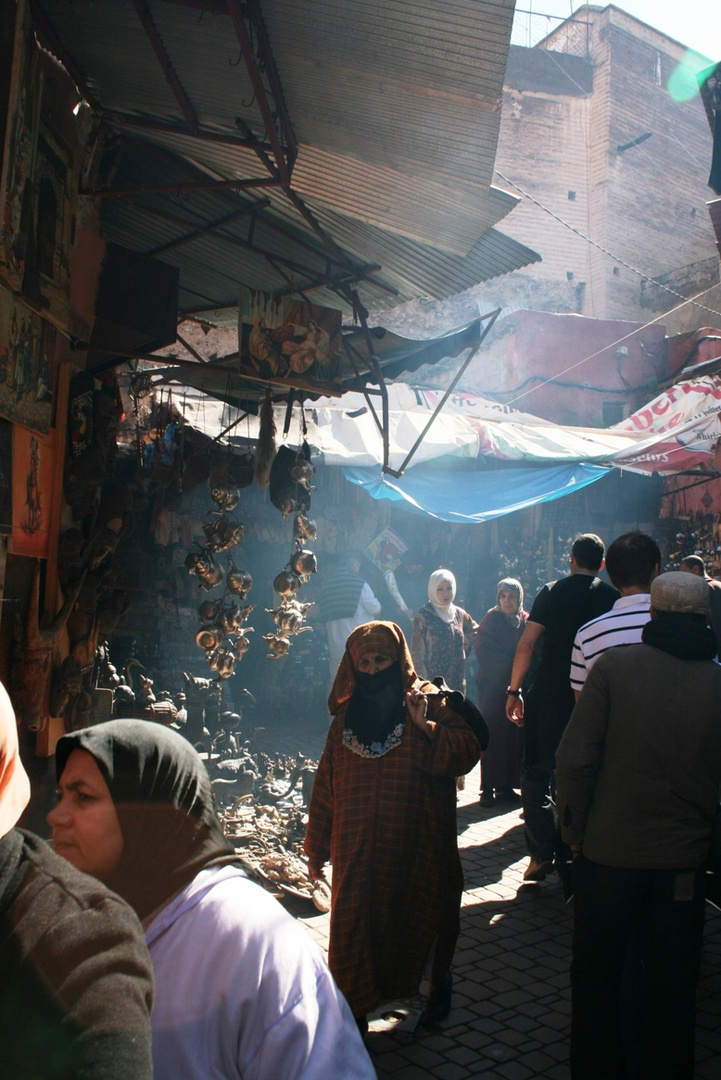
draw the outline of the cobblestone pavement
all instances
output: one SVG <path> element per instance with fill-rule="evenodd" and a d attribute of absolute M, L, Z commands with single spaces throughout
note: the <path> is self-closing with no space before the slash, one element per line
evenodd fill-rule
<path fill-rule="evenodd" d="M 569 1080 L 568 1043 L 570 1016 L 569 964 L 573 904 L 565 905 L 556 875 L 541 883 L 522 885 L 522 874 L 527 862 L 520 810 L 497 807 L 482 810 L 478 802 L 478 769 L 466 778 L 466 790 L 459 793 L 458 831 L 465 876 L 461 932 L 454 962 L 453 1006 L 448 1019 L 432 1030 L 414 1033 L 397 1026 L 390 1032 L 370 1032 L 366 1041 L 379 1077 L 408 1080 L 431 1076 L 440 1080 L 524 1080 L 535 1077 Z M 699 997 L 696 1077 L 700 1080 L 719 1080 L 721 1072 L 721 913 L 707 905 L 706 932 Z M 328 916 L 308 915 L 306 907 L 294 910 L 323 950 L 327 949 Z"/>

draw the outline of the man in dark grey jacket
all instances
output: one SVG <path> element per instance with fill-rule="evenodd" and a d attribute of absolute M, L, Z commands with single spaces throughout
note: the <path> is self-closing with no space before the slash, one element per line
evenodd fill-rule
<path fill-rule="evenodd" d="M 721 780 L 721 667 L 712 661 L 717 649 L 713 632 L 708 628 L 709 588 L 704 581 L 681 571 L 659 575 L 651 585 L 651 620 L 644 629 L 642 643 L 608 650 L 592 668 L 557 752 L 558 811 L 563 837 L 576 855 L 573 868 L 575 908 L 572 969 L 571 1063 L 573 1080 L 610 1080 L 624 1075 L 619 1030 L 619 987 L 629 938 L 638 929 L 643 960 L 645 1020 L 638 1076 L 658 1080 L 691 1080 L 694 1070 L 695 987 L 698 977 L 704 917 L 704 865 L 710 853 Z"/>

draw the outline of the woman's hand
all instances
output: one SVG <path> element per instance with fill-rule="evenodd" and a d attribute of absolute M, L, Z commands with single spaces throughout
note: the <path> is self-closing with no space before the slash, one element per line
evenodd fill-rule
<path fill-rule="evenodd" d="M 431 726 L 427 719 L 428 701 L 427 695 L 423 693 L 417 688 L 413 688 L 405 694 L 406 709 L 413 723 L 421 730 L 428 734 L 431 732 Z"/>
<path fill-rule="evenodd" d="M 325 875 L 323 871 L 323 864 L 319 864 L 309 859 L 307 863 L 308 869 L 308 877 L 311 882 L 319 880 L 325 881 Z"/>

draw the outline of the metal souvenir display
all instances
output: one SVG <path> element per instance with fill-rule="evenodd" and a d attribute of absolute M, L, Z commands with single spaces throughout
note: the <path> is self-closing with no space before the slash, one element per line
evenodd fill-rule
<path fill-rule="evenodd" d="M 269 652 L 267 654 L 267 658 L 277 659 L 286 654 L 290 647 L 290 639 L 278 633 L 279 634 L 271 634 L 263 635 L 263 639 L 268 643 Z"/>
<path fill-rule="evenodd" d="M 293 538 L 296 543 L 302 545 L 304 541 L 312 541 L 316 539 L 317 535 L 317 527 L 316 522 L 312 520 L 302 513 L 297 513 L 294 519 L 293 526 Z"/>
<path fill-rule="evenodd" d="M 237 569 L 230 556 L 228 559 L 228 571 L 226 579 L 226 585 L 229 591 L 238 596 L 241 600 L 245 599 L 253 584 L 253 580 L 251 576 L 247 571 Z"/>
<path fill-rule="evenodd" d="M 215 486 L 210 489 L 210 497 L 216 504 L 221 512 L 225 512 L 232 511 L 237 506 L 240 497 L 240 493 L 238 489 L 233 487 L 227 487 Z"/>
<path fill-rule="evenodd" d="M 290 564 L 291 570 L 300 577 L 302 583 L 307 583 L 313 573 L 317 573 L 318 566 L 316 555 L 311 550 L 305 549 L 300 549 L 291 555 Z"/>
<path fill-rule="evenodd" d="M 208 549 L 217 553 L 225 551 L 241 542 L 246 534 L 245 526 L 236 519 L 223 515 L 217 517 L 209 518 L 201 524 L 206 537 Z"/>
<path fill-rule="evenodd" d="M 302 583 L 299 576 L 287 567 L 275 577 L 273 584 L 274 591 L 282 597 L 290 597 L 300 589 Z"/>

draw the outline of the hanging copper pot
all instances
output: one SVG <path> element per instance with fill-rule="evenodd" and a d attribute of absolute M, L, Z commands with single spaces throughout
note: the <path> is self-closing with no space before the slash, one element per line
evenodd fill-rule
<path fill-rule="evenodd" d="M 217 648 L 224 639 L 224 632 L 218 627 L 207 627 L 200 630 L 196 635 L 196 644 L 201 648 L 207 651 Z"/>
<path fill-rule="evenodd" d="M 210 564 L 197 571 L 200 587 L 206 591 L 210 591 L 222 582 L 224 576 L 222 567 L 211 558 Z"/>
<path fill-rule="evenodd" d="M 235 621 L 240 616 L 239 608 L 233 602 L 229 605 L 224 607 L 219 614 L 218 621 L 220 625 L 226 634 L 231 634 L 241 625 Z"/>
<path fill-rule="evenodd" d="M 234 645 L 235 650 L 239 659 L 241 659 L 249 647 L 250 642 L 246 635 L 251 632 L 253 632 L 253 628 L 249 627 L 239 632 L 235 640 Z"/>
<path fill-rule="evenodd" d="M 273 585 L 274 590 L 282 597 L 287 597 L 292 595 L 300 589 L 302 583 L 300 577 L 289 569 L 285 569 L 278 574 L 274 580 Z"/>
<path fill-rule="evenodd" d="M 241 628 L 250 616 L 256 605 L 253 604 L 249 605 L 244 605 L 238 609 L 237 625 L 237 629 Z"/>
<path fill-rule="evenodd" d="M 289 639 L 279 634 L 267 634 L 262 637 L 268 644 L 269 651 L 267 655 L 268 658 L 278 658 L 288 653 L 291 644 Z"/>
<path fill-rule="evenodd" d="M 238 489 L 233 487 L 215 486 L 210 489 L 210 496 L 222 512 L 231 511 L 236 507 L 239 501 L 240 494 Z"/>
<path fill-rule="evenodd" d="M 228 649 L 224 648 L 217 650 L 218 656 L 217 666 L 215 668 L 220 679 L 228 679 L 234 672 L 236 661 L 236 656 Z"/>
<path fill-rule="evenodd" d="M 317 527 L 316 522 L 312 520 L 302 513 L 297 513 L 294 519 L 293 526 L 293 537 L 296 542 L 301 543 L 306 540 L 311 541 L 315 540 L 317 536 Z"/>
<path fill-rule="evenodd" d="M 250 574 L 246 571 L 237 569 L 230 558 L 228 560 L 229 569 L 226 580 L 227 587 L 230 592 L 244 599 L 252 587 L 253 582 Z"/>
<path fill-rule="evenodd" d="M 293 554 L 290 560 L 290 566 L 293 572 L 298 575 L 304 584 L 310 579 L 311 574 L 316 573 L 318 568 L 316 555 L 310 550 L 306 549 L 302 549 Z"/>
<path fill-rule="evenodd" d="M 214 601 L 206 600 L 201 603 L 198 609 L 199 616 L 203 622 L 213 622 L 217 617 L 221 609 L 221 605 L 219 601 Z"/>
<path fill-rule="evenodd" d="M 242 523 L 233 518 L 224 515 L 217 517 L 211 518 L 201 523 L 207 539 L 208 548 L 214 552 L 222 552 L 238 544 L 244 538 L 246 531 Z"/>

